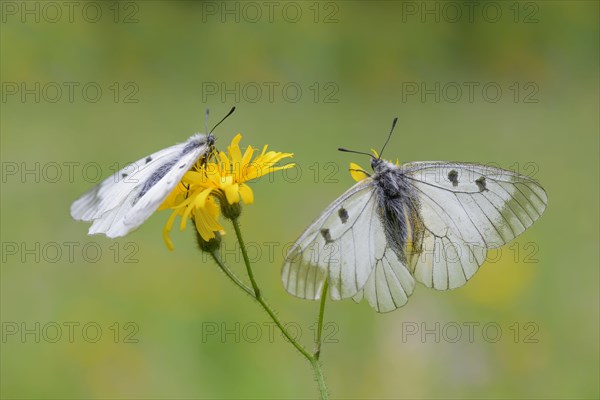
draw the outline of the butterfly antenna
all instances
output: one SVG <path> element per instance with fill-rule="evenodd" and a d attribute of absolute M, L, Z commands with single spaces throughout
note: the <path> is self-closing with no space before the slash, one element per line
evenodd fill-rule
<path fill-rule="evenodd" d="M 387 139 L 381 150 L 379 154 L 379 159 L 381 159 L 381 157 L 385 148 L 390 140 L 391 137 L 396 124 L 398 119 L 398 117 L 395 117 L 393 121 L 391 129 Z"/>
<path fill-rule="evenodd" d="M 205 132 L 209 132 L 208 125 L 209 114 L 209 110 L 210 109 L 206 108 L 205 113 L 205 130 L 206 128 Z"/>
<path fill-rule="evenodd" d="M 364 152 L 356 151 L 343 148 L 338 148 L 338 151 L 352 153 L 366 155 L 372 157 L 370 158 L 374 158 L 374 156 L 372 154 Z"/>
<path fill-rule="evenodd" d="M 235 111 L 235 107 L 236 106 L 232 107 L 230 111 L 223 117 L 221 121 L 220 121 L 214 126 L 210 132 L 211 134 L 215 129 L 217 127 L 226 119 Z"/>

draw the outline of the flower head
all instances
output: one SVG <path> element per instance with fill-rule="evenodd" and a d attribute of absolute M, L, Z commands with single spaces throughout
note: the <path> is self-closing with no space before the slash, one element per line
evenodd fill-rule
<path fill-rule="evenodd" d="M 241 200 L 245 204 L 250 204 L 254 202 L 254 193 L 246 182 L 276 171 L 294 167 L 293 163 L 282 166 L 274 166 L 282 159 L 292 157 L 293 153 L 284 153 L 267 150 L 268 145 L 263 146 L 262 153 L 252 160 L 255 150 L 252 146 L 248 146 L 243 154 L 239 145 L 242 137 L 239 133 L 233 139 L 226 152 L 215 152 L 209 155 L 206 160 L 196 163 L 192 169 L 186 173 L 177 187 L 161 205 L 160 209 L 172 209 L 173 212 L 167 222 L 163 231 L 163 237 L 168 248 L 173 250 L 173 244 L 169 237 L 169 233 L 177 216 L 181 217 L 180 229 L 184 231 L 188 218 L 192 219 L 202 240 L 209 241 L 216 238 L 215 232 L 225 233 L 218 220 L 220 210 L 228 218 L 235 218 L 239 213 Z"/>

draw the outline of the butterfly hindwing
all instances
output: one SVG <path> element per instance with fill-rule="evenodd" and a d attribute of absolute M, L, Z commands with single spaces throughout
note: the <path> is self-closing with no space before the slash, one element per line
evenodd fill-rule
<path fill-rule="evenodd" d="M 400 260 L 396 254 L 390 247 L 386 247 L 385 251 L 380 259 L 375 260 L 375 266 L 370 275 L 365 285 L 353 298 L 356 302 L 360 302 L 364 298 L 368 301 L 369 305 L 378 312 L 387 312 L 392 311 L 406 304 L 415 287 L 415 281 L 404 264 Z"/>

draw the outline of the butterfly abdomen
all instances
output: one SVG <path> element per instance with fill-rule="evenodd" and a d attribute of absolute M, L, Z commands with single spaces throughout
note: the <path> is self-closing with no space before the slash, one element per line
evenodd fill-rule
<path fill-rule="evenodd" d="M 377 198 L 379 216 L 384 227 L 387 241 L 403 263 L 409 266 L 408 259 L 412 254 L 420 252 L 420 245 L 423 232 L 423 228 L 419 214 L 420 206 L 418 197 L 413 186 L 397 167 L 388 165 L 376 172 L 373 176 Z"/>

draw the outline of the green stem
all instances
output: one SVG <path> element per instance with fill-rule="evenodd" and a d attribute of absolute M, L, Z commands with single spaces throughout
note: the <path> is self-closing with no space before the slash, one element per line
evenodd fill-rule
<path fill-rule="evenodd" d="M 260 291 L 256 282 L 254 276 L 253 272 L 251 268 L 249 259 L 245 245 L 242 236 L 238 220 L 238 218 L 232 218 L 231 220 L 235 231 L 238 242 L 239 242 L 242 253 L 246 267 L 249 278 L 253 287 L 256 299 L 260 301 L 261 296 L 260 295 Z"/>
<path fill-rule="evenodd" d="M 320 307 L 318 321 L 317 332 L 316 345 L 316 349 L 314 355 L 314 357 L 318 360 L 320 356 L 321 351 L 322 339 L 322 333 L 324 314 L 326 299 L 327 299 L 328 281 L 329 280 L 325 279 L 322 290 L 321 297 Z"/>
<path fill-rule="evenodd" d="M 318 359 L 314 358 L 310 358 L 310 362 L 316 377 L 320 392 L 322 400 L 329 400 L 327 388 L 324 380 L 324 376 Z"/>
<path fill-rule="evenodd" d="M 253 290 L 247 286 L 235 275 L 231 271 L 221 259 L 216 252 L 210 254 L 221 269 L 235 284 L 259 302 L 288 340 L 306 357 L 311 361 L 312 357 L 307 350 L 291 337 L 268 304 L 262 296 L 258 297 L 254 294 Z"/>
<path fill-rule="evenodd" d="M 250 281 L 251 281 L 254 293 L 246 286 L 242 284 L 244 287 L 240 286 L 239 281 L 235 275 L 230 275 L 226 273 L 236 284 L 253 296 L 262 307 L 266 311 L 285 337 L 310 363 L 317 379 L 322 400 L 328 400 L 328 394 L 322 370 L 319 362 L 318 355 L 312 355 L 297 341 L 288 333 L 284 326 L 275 313 L 263 297 L 261 292 L 256 282 L 240 229 L 238 218 L 232 218 L 231 220 L 239 243 Z M 320 314 L 321 321 L 324 308 L 324 304 L 322 304 Z M 223 262 L 222 269 L 229 271 Z M 217 255 L 212 257 L 219 263 Z"/>
<path fill-rule="evenodd" d="M 224 263 L 220 258 L 219 254 L 215 251 L 210 253 L 214 260 L 220 268 L 235 284 L 252 297 L 255 298 L 254 293 L 249 287 L 245 284 L 234 274 L 231 271 Z"/>

